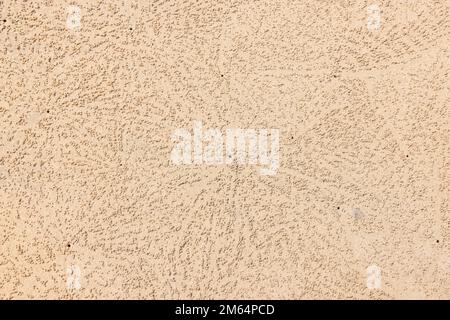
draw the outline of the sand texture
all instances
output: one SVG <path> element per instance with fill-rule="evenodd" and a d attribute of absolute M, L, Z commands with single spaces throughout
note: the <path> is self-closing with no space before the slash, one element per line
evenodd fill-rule
<path fill-rule="evenodd" d="M 0 299 L 450 299 L 450 1 L 416 0 L 369 1 L 283 0 L 271 1 L 237 0 L 72 0 L 0 0 Z M 172 164 L 173 134 L 180 127 L 192 132 L 195 121 L 224 133 L 227 128 L 279 129 L 279 167 L 274 175 L 260 175 L 259 164 Z"/>

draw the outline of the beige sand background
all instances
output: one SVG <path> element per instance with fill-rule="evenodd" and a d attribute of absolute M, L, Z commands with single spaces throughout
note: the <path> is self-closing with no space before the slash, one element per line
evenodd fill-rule
<path fill-rule="evenodd" d="M 0 298 L 92 299 L 96 298 L 145 299 L 251 299 L 355 299 L 450 298 L 450 94 L 450 1 L 411 1 L 289 0 L 261 1 L 245 0 L 73 1 L 1 0 L 0 41 Z M 279 128 L 281 165 L 275 176 L 261 176 L 255 166 L 175 166 L 170 163 L 171 133 L 177 128 L 192 128 L 193 120 L 201 120 L 206 128 Z M 368 6 L 376 3 L 382 11 L 379 30 L 368 29 Z M 81 8 L 81 28 L 69 29 L 67 23 L 69 4 Z M 366 269 L 375 265 L 381 272 L 381 288 L 368 289 Z"/>

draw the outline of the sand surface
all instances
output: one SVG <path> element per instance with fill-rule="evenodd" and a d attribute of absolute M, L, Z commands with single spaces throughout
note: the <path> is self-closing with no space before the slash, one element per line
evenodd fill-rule
<path fill-rule="evenodd" d="M 376 1 L 274 0 L 154 0 L 74 1 L 1 0 L 0 11 L 0 299 L 180 299 L 373 299 L 450 299 L 450 1 L 415 0 Z M 174 165 L 170 157 L 174 144 L 170 136 L 180 127 L 192 132 L 195 120 L 224 132 L 228 128 L 279 129 L 279 167 L 275 175 L 261 175 L 258 164 Z"/>

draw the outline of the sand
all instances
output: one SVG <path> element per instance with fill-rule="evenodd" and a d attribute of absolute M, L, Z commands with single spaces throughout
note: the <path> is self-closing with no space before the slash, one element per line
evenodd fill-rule
<path fill-rule="evenodd" d="M 450 1 L 349 1 L 290 1 L 217 0 L 101 1 L 16 1 L 2 0 L 0 8 L 0 299 L 450 299 Z M 258 163 L 174 165 L 169 157 L 174 146 L 171 136 L 178 128 L 192 128 L 195 121 L 224 132 L 229 128 L 279 130 L 279 167 L 274 175 L 260 175 Z"/>

